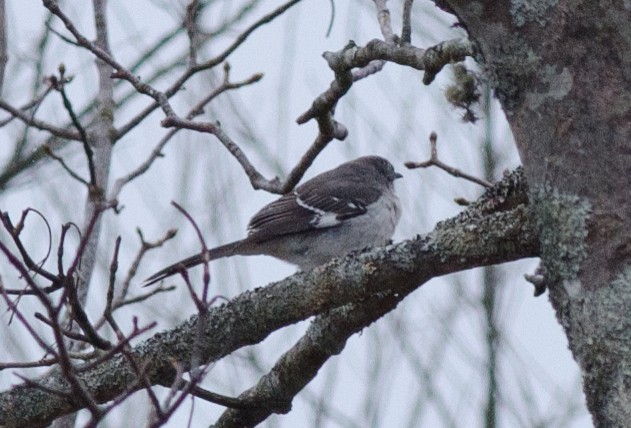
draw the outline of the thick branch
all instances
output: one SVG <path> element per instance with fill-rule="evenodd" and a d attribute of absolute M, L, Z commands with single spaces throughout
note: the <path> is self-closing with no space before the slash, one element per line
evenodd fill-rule
<path fill-rule="evenodd" d="M 144 364 L 148 378 L 155 384 L 167 384 L 175 376 L 173 360 L 189 371 L 192 352 L 197 352 L 201 364 L 213 362 L 244 346 L 258 343 L 275 330 L 344 305 L 365 301 L 379 295 L 411 292 L 433 277 L 488 264 L 495 264 L 538 255 L 538 240 L 528 207 L 522 203 L 525 199 L 525 188 L 519 172 L 509 176 L 459 216 L 441 223 L 428 235 L 359 254 L 353 254 L 306 273 L 300 273 L 268 286 L 241 294 L 228 303 L 212 309 L 206 314 L 204 324 L 200 326 L 198 317 L 194 316 L 176 328 L 156 335 L 132 349 L 133 359 Z M 21 385 L 0 395 L 0 425 L 15 426 L 42 426 L 59 416 L 80 409 L 80 404 L 29 386 Z M 133 369 L 126 358 L 119 356 L 96 367 L 81 372 L 81 365 L 77 369 L 87 391 L 99 402 L 111 400 L 128 389 L 140 387 Z M 41 383 L 63 390 L 69 389 L 59 371 L 54 371 L 40 379 Z M 196 342 L 198 328 L 203 328 L 203 343 Z"/>
<path fill-rule="evenodd" d="M 471 56 L 474 52 L 472 43 L 466 39 L 449 40 L 425 50 L 409 45 L 399 46 L 375 39 L 364 47 L 360 47 L 351 42 L 339 52 L 325 52 L 323 56 L 328 63 L 330 68 L 335 71 L 336 79 L 331 83 L 331 87 L 315 99 L 311 107 L 297 119 L 297 124 L 303 124 L 332 109 L 340 98 L 349 90 L 354 78 L 348 75 L 352 69 L 368 66 L 373 60 L 381 60 L 391 62 L 421 70 L 425 70 L 424 83 L 429 84 L 446 64 L 464 60 L 466 56 Z"/>

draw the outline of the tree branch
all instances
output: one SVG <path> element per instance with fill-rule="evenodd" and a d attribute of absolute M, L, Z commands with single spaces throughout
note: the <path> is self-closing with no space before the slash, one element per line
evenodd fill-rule
<path fill-rule="evenodd" d="M 432 233 L 393 245 L 352 254 L 306 273 L 299 273 L 276 283 L 239 295 L 227 304 L 209 309 L 202 324 L 196 315 L 174 329 L 156 335 L 130 350 L 134 359 L 145 362 L 147 376 L 153 384 L 164 384 L 175 379 L 174 360 L 186 370 L 190 370 L 191 355 L 197 351 L 202 365 L 213 362 L 244 346 L 258 343 L 275 330 L 344 305 L 366 301 L 375 297 L 409 293 L 433 277 L 484 265 L 501 263 L 539 255 L 539 243 L 529 208 L 522 203 L 526 200 L 526 188 L 521 170 L 506 177 L 460 215 L 438 224 Z M 41 426 L 62 415 L 80 409 L 80 404 L 26 385 L 21 385 L 0 394 L 0 425 L 21 426 Z M 119 355 L 97 367 L 83 371 L 77 366 L 77 375 L 89 394 L 98 402 L 109 401 L 130 388 L 141 388 L 134 371 L 125 357 Z M 59 390 L 70 390 L 67 382 L 57 369 L 38 380 Z M 197 328 L 203 328 L 204 343 L 196 343 Z"/>

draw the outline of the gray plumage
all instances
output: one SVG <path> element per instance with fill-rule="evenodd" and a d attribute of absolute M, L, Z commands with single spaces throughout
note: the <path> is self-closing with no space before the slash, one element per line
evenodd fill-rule
<path fill-rule="evenodd" d="M 376 156 L 366 156 L 340 165 L 336 168 L 318 175 L 298 187 L 292 192 L 268 204 L 252 217 L 248 226 L 248 236 L 244 239 L 214 248 L 176 263 L 147 278 L 145 287 L 203 262 L 234 255 L 270 255 L 297 265 L 303 270 L 309 270 L 354 250 L 359 250 L 367 247 L 386 244 L 393 234 L 400 217 L 399 199 L 394 192 L 394 180 L 401 177 L 386 159 Z"/>

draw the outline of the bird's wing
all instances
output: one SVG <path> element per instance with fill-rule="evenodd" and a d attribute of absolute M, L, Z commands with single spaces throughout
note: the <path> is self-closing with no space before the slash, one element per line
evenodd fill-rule
<path fill-rule="evenodd" d="M 321 182 L 312 180 L 299 187 L 292 193 L 284 196 L 264 207 L 252 218 L 248 227 L 248 234 L 250 238 L 265 240 L 278 236 L 337 226 L 347 219 L 364 214 L 368 206 L 377 200 L 379 196 L 379 189 L 368 186 L 362 187 L 361 195 L 356 192 L 357 186 L 353 184 L 343 185 L 326 185 L 327 181 Z"/>

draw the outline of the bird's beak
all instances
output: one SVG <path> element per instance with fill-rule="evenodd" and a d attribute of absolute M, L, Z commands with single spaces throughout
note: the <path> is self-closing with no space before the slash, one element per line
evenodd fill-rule
<path fill-rule="evenodd" d="M 397 172 L 395 172 L 394 177 L 396 179 L 403 178 L 403 175 Z"/>

